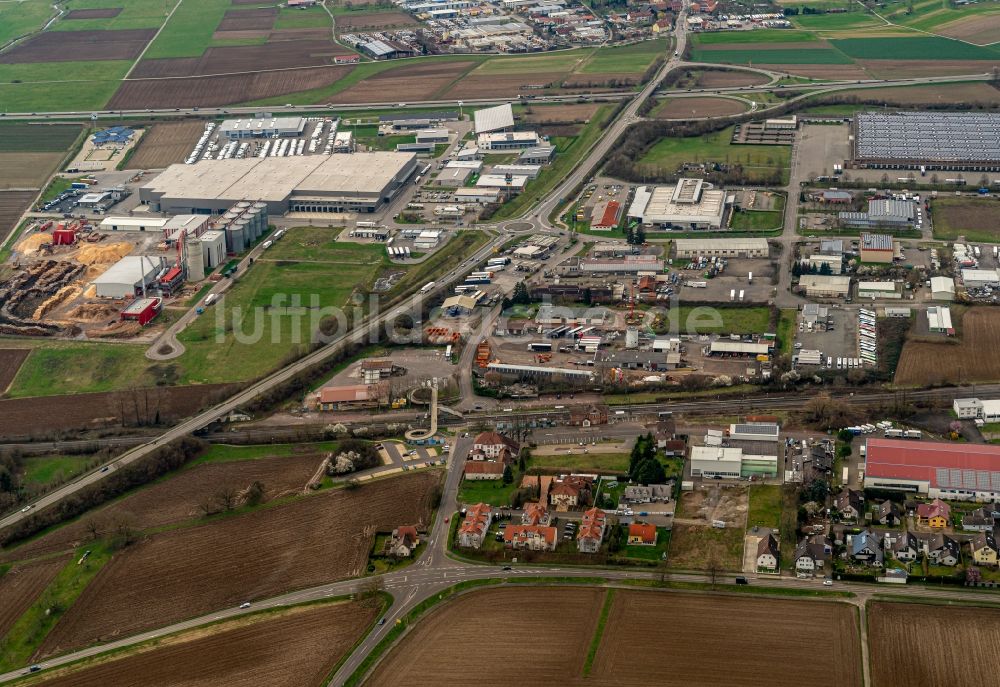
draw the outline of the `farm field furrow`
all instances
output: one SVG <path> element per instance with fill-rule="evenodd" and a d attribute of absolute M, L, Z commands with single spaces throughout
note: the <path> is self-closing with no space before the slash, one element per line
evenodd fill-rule
<path fill-rule="evenodd" d="M 0 242 L 2 242 L 14 228 L 22 213 L 27 209 L 39 191 L 33 190 L 29 191 L 0 191 Z"/>
<path fill-rule="evenodd" d="M 871 643 L 872 687 L 908 687 L 912 685 L 972 685 L 993 683 L 996 673 L 996 648 L 1000 642 L 1000 610 L 993 608 L 952 607 L 899 603 L 873 602 L 868 607 L 868 636 Z M 898 669 L 905 663 L 906 671 Z"/>
<path fill-rule="evenodd" d="M 441 606 L 419 622 L 384 658 L 365 684 L 374 687 L 396 685 L 438 687 L 469 685 L 471 675 L 478 687 L 505 686 L 516 684 L 547 684 L 576 685 L 582 673 L 585 656 L 596 626 L 606 590 L 594 588 L 536 588 L 526 587 L 472 592 Z M 499 643 L 498 652 L 468 650 L 469 637 L 481 636 L 485 629 Z M 528 630 L 532 640 L 523 641 Z M 510 659 L 503 658 L 510 651 Z"/>
<path fill-rule="evenodd" d="M 997 353 L 997 343 L 1000 339 L 1000 309 L 981 307 L 967 310 L 961 319 L 961 338 L 938 343 L 919 341 L 907 341 L 904 346 L 894 380 L 899 386 L 919 386 L 945 384 L 965 384 L 975 381 L 988 381 L 1000 379 L 1000 357 Z"/>
<path fill-rule="evenodd" d="M 92 522 L 102 534 L 111 531 L 117 522 L 126 521 L 134 528 L 141 530 L 165 526 L 204 517 L 203 505 L 212 505 L 216 495 L 225 490 L 242 491 L 258 480 L 264 487 L 263 502 L 292 493 L 300 493 L 321 462 L 322 456 L 314 452 L 287 457 L 272 457 L 246 461 L 211 463 L 196 465 L 130 494 L 75 521 L 5 552 L 0 560 L 19 560 L 76 547 L 87 540 Z"/>
<path fill-rule="evenodd" d="M 73 62 L 87 60 L 135 60 L 155 33 L 151 28 L 114 31 L 77 31 L 43 32 L 27 40 L 0 56 L 0 64 L 22 64 L 46 62 Z"/>
<path fill-rule="evenodd" d="M 640 591 L 617 590 L 603 636 L 587 684 L 633 686 L 649 685 L 653 680 L 660 687 L 687 686 L 752 687 L 763 684 L 780 687 L 805 684 L 834 687 L 861 686 L 860 646 L 856 610 L 849 604 L 719 596 L 657 593 Z M 767 632 L 741 631 L 766 626 Z"/>
<path fill-rule="evenodd" d="M 31 351 L 28 349 L 0 349 L 0 394 L 4 393 L 14 378 L 18 370 Z"/>
<path fill-rule="evenodd" d="M 5 574 L 0 577 L 0 640 L 4 637 L 17 620 L 33 603 L 67 562 L 68 557 L 57 557 L 13 567 Z"/>
<path fill-rule="evenodd" d="M 183 684 L 187 687 L 243 687 L 320 687 L 332 669 L 374 619 L 378 608 L 373 604 L 343 602 L 288 610 L 223 624 L 208 632 L 201 630 L 162 640 L 158 645 L 126 657 L 75 670 L 68 669 L 58 676 L 39 683 L 44 687 L 105 687 L 109 685 L 141 685 L 145 687 L 165 687 Z"/>
<path fill-rule="evenodd" d="M 126 166 L 130 169 L 158 169 L 184 161 L 205 129 L 204 123 L 196 121 L 191 122 L 159 123 L 152 126 L 143 136 Z"/>
<path fill-rule="evenodd" d="M 376 531 L 386 531 L 405 523 L 425 527 L 430 519 L 430 494 L 440 484 L 440 472 L 426 472 L 367 484 L 357 489 L 329 491 L 188 528 L 157 534 L 122 551 L 111 560 L 49 634 L 39 650 L 39 656 L 47 656 L 159 626 L 240 603 L 358 575 L 362 573 Z"/>

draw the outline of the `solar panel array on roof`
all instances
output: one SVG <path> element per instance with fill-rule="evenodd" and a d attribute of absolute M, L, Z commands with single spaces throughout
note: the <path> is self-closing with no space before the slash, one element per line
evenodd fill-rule
<path fill-rule="evenodd" d="M 893 250 L 892 236 L 884 234 L 877 234 L 863 233 L 861 237 L 862 244 L 862 248 L 866 250 Z M 872 211 L 870 206 L 869 215 L 875 215 Z"/>
<path fill-rule="evenodd" d="M 918 112 L 884 113 L 869 112 L 856 115 L 856 154 L 859 159 L 890 159 L 904 160 L 993 162 L 1000 161 L 1000 113 L 940 113 Z"/>

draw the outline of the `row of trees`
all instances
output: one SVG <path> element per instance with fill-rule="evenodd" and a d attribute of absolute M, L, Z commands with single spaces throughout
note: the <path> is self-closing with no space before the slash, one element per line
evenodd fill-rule
<path fill-rule="evenodd" d="M 631 480 L 639 484 L 659 484 L 664 482 L 666 478 L 665 471 L 656 454 L 656 442 L 651 432 L 637 438 L 630 455 L 628 474 Z"/>

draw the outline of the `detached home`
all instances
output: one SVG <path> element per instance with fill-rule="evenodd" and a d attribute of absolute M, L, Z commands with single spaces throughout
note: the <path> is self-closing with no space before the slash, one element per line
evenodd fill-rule
<path fill-rule="evenodd" d="M 835 508 L 839 511 L 841 519 L 847 521 L 856 521 L 860 518 L 863 511 L 863 498 L 860 492 L 845 488 L 839 493 L 835 499 Z"/>
<path fill-rule="evenodd" d="M 504 544 L 514 549 L 525 549 L 535 551 L 555 550 L 559 533 L 555 527 L 534 525 L 509 525 L 504 531 Z"/>
<path fill-rule="evenodd" d="M 879 538 L 872 532 L 866 530 L 852 536 L 849 543 L 848 554 L 849 558 L 854 562 L 875 567 L 882 567 L 884 562 L 884 553 Z"/>
<path fill-rule="evenodd" d="M 829 539 L 824 535 L 813 535 L 800 541 L 794 553 L 794 560 L 796 572 L 800 574 L 813 574 L 824 569 L 832 554 L 832 545 Z"/>
<path fill-rule="evenodd" d="M 960 562 L 961 558 L 960 548 L 957 541 L 941 533 L 935 533 L 926 540 L 924 545 L 925 551 L 925 555 L 934 563 L 947 566 L 955 566 Z"/>
<path fill-rule="evenodd" d="M 950 506 L 939 499 L 935 499 L 929 504 L 920 504 L 917 509 L 917 513 L 918 521 L 932 528 L 940 529 L 948 526 L 950 519 Z"/>
<path fill-rule="evenodd" d="M 778 570 L 779 560 L 778 540 L 770 533 L 760 539 L 758 545 L 756 559 L 756 566 L 758 571 L 774 572 Z"/>
<path fill-rule="evenodd" d="M 878 505 L 874 512 L 875 519 L 879 524 L 889 526 L 896 526 L 903 520 L 903 510 L 898 504 L 890 500 L 887 500 Z"/>
<path fill-rule="evenodd" d="M 896 538 L 891 547 L 892 554 L 895 559 L 904 562 L 908 562 L 916 560 L 921 550 L 921 544 L 915 535 L 909 531 L 905 531 Z"/>
<path fill-rule="evenodd" d="M 998 566 L 998 550 L 996 541 L 992 532 L 979 532 L 970 542 L 973 559 L 977 565 L 986 566 Z"/>
<path fill-rule="evenodd" d="M 584 512 L 577 536 L 577 542 L 578 550 L 583 553 L 595 553 L 599 551 L 606 528 L 607 517 L 603 510 L 596 508 L 592 508 Z"/>
<path fill-rule="evenodd" d="M 639 523 L 634 523 L 629 525 L 628 536 L 628 545 L 638 545 L 655 546 L 657 541 L 657 531 L 655 526 L 651 524 Z"/>
<path fill-rule="evenodd" d="M 469 508 L 459 529 L 459 546 L 478 549 L 481 547 L 492 520 L 492 508 L 488 505 L 480 503 Z"/>

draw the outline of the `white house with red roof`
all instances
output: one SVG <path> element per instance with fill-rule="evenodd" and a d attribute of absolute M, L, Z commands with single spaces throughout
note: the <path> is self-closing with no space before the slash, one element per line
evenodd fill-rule
<path fill-rule="evenodd" d="M 579 530 L 577 534 L 577 542 L 578 550 L 582 553 L 595 553 L 599 551 L 606 529 L 607 517 L 604 511 L 595 507 L 584 512 Z"/>
<path fill-rule="evenodd" d="M 536 525 L 509 525 L 504 531 L 504 540 L 505 544 L 515 549 L 526 549 L 536 551 L 555 550 L 558 536 L 556 527 Z"/>
<path fill-rule="evenodd" d="M 474 440 L 472 451 L 473 457 L 478 459 L 478 455 L 487 460 L 496 460 L 502 457 L 505 450 L 515 457 L 518 452 L 520 447 L 517 442 L 496 432 L 481 432 Z"/>
<path fill-rule="evenodd" d="M 872 438 L 866 440 L 864 487 L 868 489 L 898 490 L 940 499 L 957 500 L 992 501 L 1000 498 L 1000 446 Z"/>
<path fill-rule="evenodd" d="M 467 509 L 464 519 L 458 530 L 458 544 L 462 547 L 479 549 L 482 544 L 492 520 L 492 509 L 488 504 L 480 503 Z"/>

